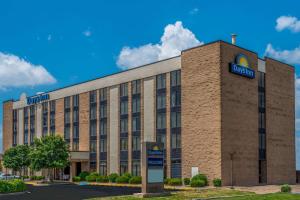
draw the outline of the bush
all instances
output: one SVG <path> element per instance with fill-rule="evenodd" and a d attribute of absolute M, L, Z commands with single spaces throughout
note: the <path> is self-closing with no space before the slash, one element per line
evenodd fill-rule
<path fill-rule="evenodd" d="M 191 180 L 191 181 L 196 180 L 203 180 L 205 184 L 206 187 L 208 184 L 208 180 L 206 175 L 202 174 L 198 174 L 198 175 L 193 176 Z"/>
<path fill-rule="evenodd" d="M 81 177 L 79 176 L 74 176 L 72 179 L 73 182 L 80 182 L 81 181 Z"/>
<path fill-rule="evenodd" d="M 205 181 L 200 179 L 192 179 L 191 182 L 191 187 L 202 187 L 206 186 Z"/>
<path fill-rule="evenodd" d="M 170 180 L 170 178 L 165 178 L 164 180 L 164 184 L 168 185 Z"/>
<path fill-rule="evenodd" d="M 115 183 L 117 178 L 120 176 L 116 173 L 113 173 L 108 176 L 110 182 Z"/>
<path fill-rule="evenodd" d="M 129 183 L 132 184 L 141 184 L 142 182 L 142 177 L 140 176 L 133 176 L 133 177 L 129 179 Z"/>
<path fill-rule="evenodd" d="M 182 185 L 182 179 L 178 178 L 171 178 L 168 182 L 169 185 L 173 186 L 177 186 Z"/>
<path fill-rule="evenodd" d="M 96 172 L 93 172 L 88 175 L 92 176 L 96 176 L 96 177 L 100 176 L 100 174 Z"/>
<path fill-rule="evenodd" d="M 6 193 L 21 192 L 26 190 L 26 186 L 24 182 L 21 180 L 19 180 L 15 179 L 17 180 L 12 180 L 6 181 L 0 180 L 0 193 Z"/>
<path fill-rule="evenodd" d="M 22 176 L 23 179 L 29 179 L 31 177 L 24 175 L 26 176 Z"/>
<path fill-rule="evenodd" d="M 183 179 L 184 185 L 190 185 L 190 178 L 185 178 Z"/>
<path fill-rule="evenodd" d="M 128 177 L 128 179 L 132 178 L 132 175 L 129 173 L 124 173 L 122 176 Z"/>
<path fill-rule="evenodd" d="M 293 190 L 292 189 L 288 184 L 285 184 L 281 186 L 281 192 L 288 193 L 289 193 Z"/>
<path fill-rule="evenodd" d="M 95 182 L 97 177 L 98 176 L 89 175 L 87 176 L 86 177 L 86 181 L 91 182 Z"/>
<path fill-rule="evenodd" d="M 216 187 L 221 187 L 222 183 L 221 179 L 219 178 L 215 178 L 213 181 L 213 185 Z"/>
<path fill-rule="evenodd" d="M 107 176 L 99 176 L 96 178 L 96 182 L 105 183 L 109 182 L 109 180 Z"/>
<path fill-rule="evenodd" d="M 80 173 L 79 176 L 81 180 L 81 181 L 85 181 L 86 180 L 86 176 L 90 175 L 90 173 L 86 171 L 84 171 Z"/>
<path fill-rule="evenodd" d="M 31 178 L 29 179 L 34 180 L 42 180 L 46 178 L 43 176 L 31 176 Z"/>
<path fill-rule="evenodd" d="M 115 181 L 117 182 L 115 183 L 128 183 L 129 182 L 129 178 L 126 176 L 120 176 L 118 177 L 117 177 Z"/>

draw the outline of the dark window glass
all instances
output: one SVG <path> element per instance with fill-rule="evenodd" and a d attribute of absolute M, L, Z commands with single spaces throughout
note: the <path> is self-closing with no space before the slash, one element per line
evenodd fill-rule
<path fill-rule="evenodd" d="M 139 80 L 134 80 L 136 81 L 132 81 L 132 94 L 140 94 L 141 90 L 141 81 Z"/>
<path fill-rule="evenodd" d="M 105 121 L 100 121 L 100 134 L 102 135 L 106 135 L 107 133 L 107 122 Z"/>
<path fill-rule="evenodd" d="M 73 107 L 78 107 L 79 105 L 79 95 L 74 95 L 73 98 Z"/>
<path fill-rule="evenodd" d="M 100 152 L 102 153 L 107 152 L 107 143 L 106 139 L 101 139 L 100 142 Z"/>
<path fill-rule="evenodd" d="M 265 73 L 261 72 L 258 72 L 258 78 L 259 84 L 258 82 L 259 87 L 265 88 Z"/>
<path fill-rule="evenodd" d="M 158 93 L 157 96 L 157 109 L 161 109 L 166 108 L 166 94 L 164 93 Z"/>
<path fill-rule="evenodd" d="M 73 126 L 73 137 L 74 139 L 78 139 L 79 137 L 79 127 L 77 126 Z"/>
<path fill-rule="evenodd" d="M 102 88 L 104 89 L 100 89 L 100 101 L 104 101 L 107 100 L 107 88 Z"/>
<path fill-rule="evenodd" d="M 79 111 L 77 110 L 73 110 L 73 123 L 75 123 L 79 122 Z"/>
<path fill-rule="evenodd" d="M 73 151 L 78 151 L 79 149 L 79 141 L 73 141 Z"/>
<path fill-rule="evenodd" d="M 123 115 L 128 114 L 128 101 L 121 101 L 120 106 L 120 114 Z"/>
<path fill-rule="evenodd" d="M 132 113 L 139 113 L 140 111 L 140 98 L 133 98 L 132 101 Z"/>
<path fill-rule="evenodd" d="M 91 140 L 90 143 L 90 153 L 96 153 L 97 149 L 97 141 L 95 140 Z"/>
<path fill-rule="evenodd" d="M 126 161 L 121 161 L 120 164 L 120 173 L 121 175 L 128 172 L 128 162 Z"/>
<path fill-rule="evenodd" d="M 70 127 L 65 127 L 64 132 L 64 138 L 67 140 L 71 139 L 70 138 Z"/>
<path fill-rule="evenodd" d="M 90 109 L 90 119 L 92 120 L 96 120 L 97 118 L 97 107 L 95 106 L 91 106 Z"/>
<path fill-rule="evenodd" d="M 177 133 L 172 133 L 171 136 L 171 147 L 172 149 L 176 149 L 181 148 L 181 134 Z"/>
<path fill-rule="evenodd" d="M 120 141 L 120 150 L 123 151 L 127 151 L 128 149 L 128 138 L 121 138 Z"/>
<path fill-rule="evenodd" d="M 166 135 L 164 134 L 157 134 L 157 140 L 156 138 L 157 142 L 164 144 L 163 145 L 165 149 L 166 138 Z"/>
<path fill-rule="evenodd" d="M 64 108 L 66 109 L 70 108 L 70 97 L 65 97 L 64 100 Z"/>
<path fill-rule="evenodd" d="M 171 112 L 171 128 L 176 128 L 181 127 L 181 113 L 179 112 Z"/>
<path fill-rule="evenodd" d="M 141 145 L 140 136 L 133 136 L 132 139 L 133 140 L 132 143 L 132 150 L 135 151 L 140 151 L 141 149 Z"/>
<path fill-rule="evenodd" d="M 171 74 L 171 86 L 177 86 L 181 85 L 181 74 L 180 70 L 176 70 L 178 71 L 172 71 Z"/>
<path fill-rule="evenodd" d="M 54 101 L 50 101 L 50 112 L 55 112 L 55 101 L 53 100 Z"/>
<path fill-rule="evenodd" d="M 97 136 L 97 132 L 96 134 L 97 130 L 97 123 L 96 122 L 92 122 L 91 124 L 90 122 L 90 136 Z"/>
<path fill-rule="evenodd" d="M 120 97 L 123 97 L 128 96 L 128 84 L 126 83 L 122 84 L 120 86 Z"/>
<path fill-rule="evenodd" d="M 259 128 L 264 129 L 265 127 L 265 113 L 259 113 Z"/>
<path fill-rule="evenodd" d="M 91 91 L 90 94 L 90 103 L 96 103 L 97 99 L 97 92 L 95 91 Z"/>
<path fill-rule="evenodd" d="M 157 125 L 157 129 L 165 129 L 166 127 L 166 113 L 157 113 L 157 121 L 156 119 Z"/>
<path fill-rule="evenodd" d="M 141 173 L 139 172 L 141 172 L 140 165 L 141 167 L 140 160 L 133 160 L 132 163 L 132 175 L 135 176 L 140 176 Z"/>
<path fill-rule="evenodd" d="M 157 89 L 161 89 L 166 88 L 166 74 L 159 74 L 161 75 L 157 75 L 156 80 L 156 87 Z"/>
<path fill-rule="evenodd" d="M 173 107 L 180 106 L 181 104 L 181 94 L 180 90 L 172 90 L 171 93 L 171 107 Z"/>
<path fill-rule="evenodd" d="M 106 118 L 107 116 L 107 105 L 105 104 L 100 104 L 100 118 Z"/>
<path fill-rule="evenodd" d="M 99 171 L 100 175 L 107 175 L 107 162 L 105 161 L 100 161 Z"/>
<path fill-rule="evenodd" d="M 128 119 L 126 118 L 122 119 L 120 121 L 120 132 L 123 133 L 127 133 L 128 131 Z"/>
<path fill-rule="evenodd" d="M 132 117 L 132 131 L 140 131 L 141 127 L 140 117 L 138 116 L 134 117 Z"/>

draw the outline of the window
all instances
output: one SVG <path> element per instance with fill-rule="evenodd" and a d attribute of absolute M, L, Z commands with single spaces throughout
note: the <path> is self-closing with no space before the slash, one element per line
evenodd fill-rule
<path fill-rule="evenodd" d="M 90 125 L 90 136 L 97 136 L 97 123 L 95 122 L 91 122 Z"/>
<path fill-rule="evenodd" d="M 96 120 L 97 118 L 97 107 L 95 106 L 91 106 L 90 109 L 90 120 Z"/>
<path fill-rule="evenodd" d="M 260 91 L 259 92 L 259 107 L 261 108 L 265 108 L 265 93 Z"/>
<path fill-rule="evenodd" d="M 262 150 L 266 149 L 266 135 L 264 134 L 259 134 L 259 149 L 264 149 Z"/>
<path fill-rule="evenodd" d="M 79 151 L 79 141 L 73 141 L 73 151 Z"/>
<path fill-rule="evenodd" d="M 181 85 L 181 74 L 180 70 L 176 70 L 178 71 L 172 71 L 171 74 L 171 86 L 177 86 Z"/>
<path fill-rule="evenodd" d="M 13 136 L 13 146 L 17 145 L 17 134 L 14 133 Z"/>
<path fill-rule="evenodd" d="M 157 129 L 165 129 L 166 127 L 166 113 L 157 113 L 157 121 L 156 119 L 157 125 Z"/>
<path fill-rule="evenodd" d="M 28 116 L 28 107 L 24 108 L 24 118 L 27 118 Z"/>
<path fill-rule="evenodd" d="M 104 101 L 107 100 L 107 89 L 105 88 L 101 89 L 100 90 L 100 101 Z"/>
<path fill-rule="evenodd" d="M 24 134 L 24 144 L 28 144 L 28 131 L 25 131 Z"/>
<path fill-rule="evenodd" d="M 106 139 L 101 139 L 100 142 L 100 152 L 102 153 L 107 152 L 107 143 Z"/>
<path fill-rule="evenodd" d="M 259 83 L 258 81 L 258 86 L 262 88 L 265 88 L 265 73 L 261 72 L 258 72 L 258 79 Z"/>
<path fill-rule="evenodd" d="M 48 112 L 48 102 L 44 102 L 43 104 L 42 102 L 42 111 L 44 114 Z"/>
<path fill-rule="evenodd" d="M 177 133 L 172 133 L 171 140 L 171 147 L 172 149 L 176 149 L 181 148 L 181 134 Z"/>
<path fill-rule="evenodd" d="M 70 97 L 65 97 L 64 100 L 64 108 L 66 109 L 70 108 Z"/>
<path fill-rule="evenodd" d="M 133 98 L 132 101 L 132 113 L 139 113 L 140 111 L 140 98 Z"/>
<path fill-rule="evenodd" d="M 122 84 L 120 86 L 120 97 L 123 97 L 128 96 L 128 84 L 126 83 Z"/>
<path fill-rule="evenodd" d="M 166 108 L 166 93 L 158 93 L 157 96 L 157 109 L 161 109 Z"/>
<path fill-rule="evenodd" d="M 138 131 L 140 131 L 141 127 L 140 118 L 139 116 L 135 117 L 132 117 L 132 130 L 133 132 Z"/>
<path fill-rule="evenodd" d="M 132 143 L 132 150 L 135 151 L 140 151 L 141 149 L 141 147 L 140 136 L 133 136 L 132 139 L 133 140 Z"/>
<path fill-rule="evenodd" d="M 121 115 L 125 115 L 128 114 L 128 101 L 121 101 L 120 109 L 120 113 Z"/>
<path fill-rule="evenodd" d="M 120 141 L 120 150 L 123 151 L 127 151 L 128 149 L 128 138 L 121 138 Z"/>
<path fill-rule="evenodd" d="M 100 175 L 106 175 L 107 173 L 107 162 L 105 161 L 100 161 L 100 165 L 99 170 Z"/>
<path fill-rule="evenodd" d="M 64 116 L 65 122 L 65 124 L 70 124 L 70 112 L 65 112 Z"/>
<path fill-rule="evenodd" d="M 159 143 L 162 143 L 164 148 L 165 148 L 166 139 L 166 135 L 164 134 L 157 134 L 157 136 L 155 137 L 157 137 L 156 141 Z"/>
<path fill-rule="evenodd" d="M 79 111 L 77 110 L 73 110 L 73 123 L 75 123 L 79 122 Z"/>
<path fill-rule="evenodd" d="M 90 94 L 90 103 L 96 103 L 97 99 L 97 91 L 91 91 Z"/>
<path fill-rule="evenodd" d="M 107 105 L 103 104 L 101 104 L 100 107 L 100 118 L 106 118 L 107 116 Z"/>
<path fill-rule="evenodd" d="M 73 98 L 73 107 L 78 107 L 79 105 L 79 95 L 74 95 Z"/>
<path fill-rule="evenodd" d="M 43 114 L 42 120 L 43 119 L 42 121 L 43 127 L 47 127 L 48 125 L 48 115 L 47 114 Z"/>
<path fill-rule="evenodd" d="M 179 112 L 171 112 L 171 128 L 176 128 L 181 127 L 181 113 Z"/>
<path fill-rule="evenodd" d="M 120 132 L 123 133 L 127 133 L 128 131 L 128 119 L 126 118 L 124 118 L 120 120 Z"/>
<path fill-rule="evenodd" d="M 50 114 L 50 126 L 54 126 L 55 124 L 55 115 L 54 114 Z"/>
<path fill-rule="evenodd" d="M 180 106 L 181 104 L 181 96 L 180 92 L 181 94 L 180 90 L 172 90 L 171 93 L 171 107 L 173 107 Z"/>
<path fill-rule="evenodd" d="M 141 81 L 139 80 L 134 80 L 136 81 L 132 81 L 132 94 L 140 94 L 141 90 Z"/>
<path fill-rule="evenodd" d="M 107 122 L 105 121 L 100 121 L 100 134 L 102 135 L 106 135 L 107 133 Z"/>
<path fill-rule="evenodd" d="M 64 132 L 64 138 L 67 140 L 71 139 L 70 138 L 70 127 L 65 127 Z"/>
<path fill-rule="evenodd" d="M 156 87 L 157 89 L 161 89 L 166 88 L 166 74 L 159 74 L 161 75 L 157 75 L 156 80 Z"/>
<path fill-rule="evenodd" d="M 34 116 L 35 114 L 35 106 L 30 106 L 30 116 Z"/>
<path fill-rule="evenodd" d="M 97 144 L 96 140 L 91 140 L 90 143 L 90 153 L 96 153 L 97 149 Z"/>
<path fill-rule="evenodd" d="M 13 110 L 13 120 L 17 120 L 17 116 L 18 112 L 17 110 Z"/>
<path fill-rule="evenodd" d="M 55 112 L 55 101 L 53 100 L 54 101 L 50 101 L 50 112 Z"/>
<path fill-rule="evenodd" d="M 140 160 L 133 160 L 132 163 L 132 175 L 135 176 L 140 176 L 140 170 L 141 172 L 140 167 L 141 163 L 140 165 Z"/>
<path fill-rule="evenodd" d="M 79 137 L 79 128 L 76 124 L 76 126 L 73 126 L 73 137 L 74 139 L 78 139 Z"/>
<path fill-rule="evenodd" d="M 126 161 L 121 161 L 120 164 L 120 174 L 123 175 L 123 174 L 128 172 L 128 162 Z"/>
<path fill-rule="evenodd" d="M 261 113 L 260 111 L 259 116 L 259 128 L 264 129 L 265 127 L 265 113 Z"/>

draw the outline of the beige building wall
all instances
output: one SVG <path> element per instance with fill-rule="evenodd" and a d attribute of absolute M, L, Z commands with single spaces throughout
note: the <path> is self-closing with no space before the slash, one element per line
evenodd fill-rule
<path fill-rule="evenodd" d="M 109 100 L 109 106 L 110 112 L 109 119 L 110 123 L 109 124 L 110 128 L 108 145 L 109 151 L 109 156 L 108 154 L 110 164 L 109 167 L 108 174 L 115 173 L 119 173 L 119 88 L 118 86 L 114 86 L 109 89 L 110 96 Z"/>
<path fill-rule="evenodd" d="M 35 136 L 38 138 L 41 138 L 42 134 L 42 104 L 38 104 L 37 106 L 36 104 L 36 132 Z"/>
<path fill-rule="evenodd" d="M 85 92 L 87 93 L 81 93 L 79 96 L 79 151 L 89 151 L 89 140 L 90 142 L 89 132 L 89 92 Z"/>
<path fill-rule="evenodd" d="M 144 79 L 143 101 L 144 103 L 144 117 L 143 121 L 144 125 L 144 140 L 142 141 L 149 141 L 147 142 L 155 141 L 155 130 L 156 132 L 155 125 L 155 96 L 154 91 L 155 87 L 155 77 L 149 77 L 151 78 Z"/>
<path fill-rule="evenodd" d="M 3 103 L 3 131 L 3 152 L 4 152 L 12 146 L 13 125 L 13 102 L 11 101 L 7 101 Z"/>
<path fill-rule="evenodd" d="M 294 68 L 290 66 L 274 60 L 272 59 L 266 58 L 266 121 L 267 153 L 266 152 L 267 160 L 267 184 L 281 184 L 286 183 L 291 184 L 295 184 L 296 181 L 295 144 L 295 81 L 294 83 L 295 72 Z"/>
<path fill-rule="evenodd" d="M 24 110 L 22 109 L 18 109 L 18 144 L 24 144 Z"/>
<path fill-rule="evenodd" d="M 64 98 L 63 98 L 56 100 L 55 107 L 56 105 L 55 112 L 55 130 L 57 135 L 59 135 L 64 138 Z"/>

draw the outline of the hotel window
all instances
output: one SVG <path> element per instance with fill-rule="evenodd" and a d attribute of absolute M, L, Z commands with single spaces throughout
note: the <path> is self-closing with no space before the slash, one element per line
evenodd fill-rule
<path fill-rule="evenodd" d="M 73 129 L 73 139 L 79 139 L 79 127 L 78 126 L 74 126 Z"/>
<path fill-rule="evenodd" d="M 162 143 L 165 150 L 166 136 L 165 134 L 157 134 L 156 140 L 158 143 Z"/>
<path fill-rule="evenodd" d="M 126 161 L 121 161 L 120 164 L 120 174 L 123 175 L 123 174 L 128 172 L 128 162 Z"/>
<path fill-rule="evenodd" d="M 156 88 L 158 89 L 162 89 L 166 88 L 166 74 L 159 74 L 161 75 L 157 75 L 156 80 Z"/>
<path fill-rule="evenodd" d="M 106 139 L 101 139 L 100 142 L 100 152 L 103 153 L 107 152 L 107 143 Z"/>
<path fill-rule="evenodd" d="M 70 126 L 66 126 L 68 127 L 65 127 L 64 132 L 64 136 L 65 140 L 69 140 L 70 138 Z"/>
<path fill-rule="evenodd" d="M 17 132 L 18 134 L 17 130 L 18 116 L 17 118 L 18 112 L 17 110 L 13 110 L 13 146 L 16 146 L 17 144 Z"/>
<path fill-rule="evenodd" d="M 106 118 L 107 116 L 107 105 L 105 104 L 100 104 L 100 118 Z"/>
<path fill-rule="evenodd" d="M 32 145 L 34 141 L 35 133 L 35 106 L 33 105 L 34 106 L 30 106 L 30 144 Z"/>
<path fill-rule="evenodd" d="M 24 110 L 24 144 L 28 144 L 28 126 L 29 128 L 28 124 L 29 122 L 28 115 L 28 107 L 25 107 Z"/>
<path fill-rule="evenodd" d="M 176 128 L 181 127 L 181 113 L 179 112 L 174 111 L 172 112 L 171 113 L 171 128 Z"/>
<path fill-rule="evenodd" d="M 127 133 L 128 131 L 128 118 L 124 118 L 120 120 L 121 124 L 120 122 L 120 132 L 123 133 Z"/>
<path fill-rule="evenodd" d="M 97 126 L 96 122 L 91 122 L 90 125 L 90 135 L 91 137 L 96 136 L 97 136 Z"/>
<path fill-rule="evenodd" d="M 265 93 L 261 91 L 259 91 L 259 107 L 261 108 L 265 108 Z"/>
<path fill-rule="evenodd" d="M 140 176 L 141 172 L 140 174 L 141 170 L 140 167 L 141 163 L 140 165 L 140 160 L 133 160 L 132 163 L 132 175 L 135 176 Z"/>
<path fill-rule="evenodd" d="M 79 141 L 73 141 L 73 151 L 79 151 Z"/>
<path fill-rule="evenodd" d="M 96 120 L 97 118 L 97 106 L 95 105 L 91 105 L 90 110 L 90 120 Z"/>
<path fill-rule="evenodd" d="M 172 71 L 171 74 L 171 86 L 177 86 L 181 85 L 181 74 L 180 70 L 176 70 L 178 71 Z"/>
<path fill-rule="evenodd" d="M 78 107 L 79 105 L 79 95 L 74 95 L 73 98 L 73 107 Z"/>
<path fill-rule="evenodd" d="M 132 143 L 132 150 L 135 151 L 140 151 L 141 149 L 141 145 L 140 136 L 133 136 L 132 139 L 133 140 Z"/>
<path fill-rule="evenodd" d="M 177 149 L 181 148 L 181 134 L 179 133 L 172 133 L 171 136 L 171 148 L 173 149 Z"/>
<path fill-rule="evenodd" d="M 104 121 L 100 121 L 100 135 L 106 135 L 107 133 L 107 122 L 103 120 Z"/>
<path fill-rule="evenodd" d="M 73 110 L 73 123 L 78 123 L 79 121 L 79 111 L 77 110 Z"/>
<path fill-rule="evenodd" d="M 120 141 L 120 150 L 123 151 L 127 151 L 128 149 L 128 138 L 121 138 Z"/>
<path fill-rule="evenodd" d="M 100 90 L 100 101 L 106 101 L 107 99 L 107 89 L 105 88 L 101 89 Z"/>
<path fill-rule="evenodd" d="M 53 135 L 55 134 L 55 100 L 51 101 L 50 102 L 50 134 Z"/>
<path fill-rule="evenodd" d="M 140 98 L 133 98 L 132 101 L 132 113 L 139 113 L 140 111 Z"/>
<path fill-rule="evenodd" d="M 97 141 L 95 140 L 91 140 L 90 143 L 90 153 L 96 153 L 97 149 Z"/>
<path fill-rule="evenodd" d="M 64 116 L 65 122 L 65 124 L 70 124 L 71 121 L 69 120 L 71 119 L 70 116 L 70 112 L 65 112 Z"/>
<path fill-rule="evenodd" d="M 128 113 L 128 101 L 126 100 L 122 100 L 120 103 L 120 114 L 123 115 L 127 115 Z"/>
<path fill-rule="evenodd" d="M 70 97 L 65 97 L 64 100 L 64 107 L 65 109 L 69 109 L 70 107 Z"/>
<path fill-rule="evenodd" d="M 141 127 L 140 118 L 139 116 L 134 116 L 136 117 L 132 117 L 132 130 L 133 132 L 138 131 L 140 131 Z"/>
<path fill-rule="evenodd" d="M 265 129 L 265 113 L 261 113 L 260 111 L 259 116 L 259 128 L 264 129 Z"/>
<path fill-rule="evenodd" d="M 42 102 L 42 136 L 46 136 L 48 132 L 48 102 L 44 102 L 43 104 Z"/>
<path fill-rule="evenodd" d="M 73 124 L 72 122 L 73 128 L 73 151 L 78 151 L 79 149 L 79 117 L 79 95 L 74 95 L 73 97 L 72 95 L 73 105 Z"/>
<path fill-rule="evenodd" d="M 141 90 L 141 81 L 139 80 L 134 80 L 136 81 L 132 81 L 132 94 L 140 94 Z"/>
<path fill-rule="evenodd" d="M 99 170 L 100 175 L 107 175 L 107 162 L 105 161 L 100 161 L 100 165 Z"/>
<path fill-rule="evenodd" d="M 70 121 L 71 117 L 70 106 L 71 106 L 70 101 L 70 97 L 65 97 L 64 100 L 64 138 L 68 144 L 70 141 L 70 133 L 71 135 L 70 130 L 71 130 L 70 126 L 71 120 Z"/>
<path fill-rule="evenodd" d="M 165 92 L 163 93 L 158 93 L 157 96 L 157 109 L 162 109 L 166 108 L 166 94 Z"/>
<path fill-rule="evenodd" d="M 90 94 L 90 101 L 91 105 L 92 103 L 96 103 L 97 99 L 97 92 L 95 91 L 91 91 Z"/>
<path fill-rule="evenodd" d="M 258 84 L 260 86 L 258 87 L 265 88 L 265 73 L 261 72 L 258 72 L 258 82 L 259 80 Z"/>
<path fill-rule="evenodd" d="M 122 84 L 120 86 L 120 97 L 123 97 L 128 96 L 128 84 L 126 83 Z"/>
<path fill-rule="evenodd" d="M 173 107 L 180 106 L 181 104 L 181 94 L 180 90 L 172 90 L 171 93 L 171 107 Z"/>
<path fill-rule="evenodd" d="M 157 121 L 156 119 L 157 125 L 157 129 L 165 129 L 166 127 L 166 113 L 157 113 Z"/>

